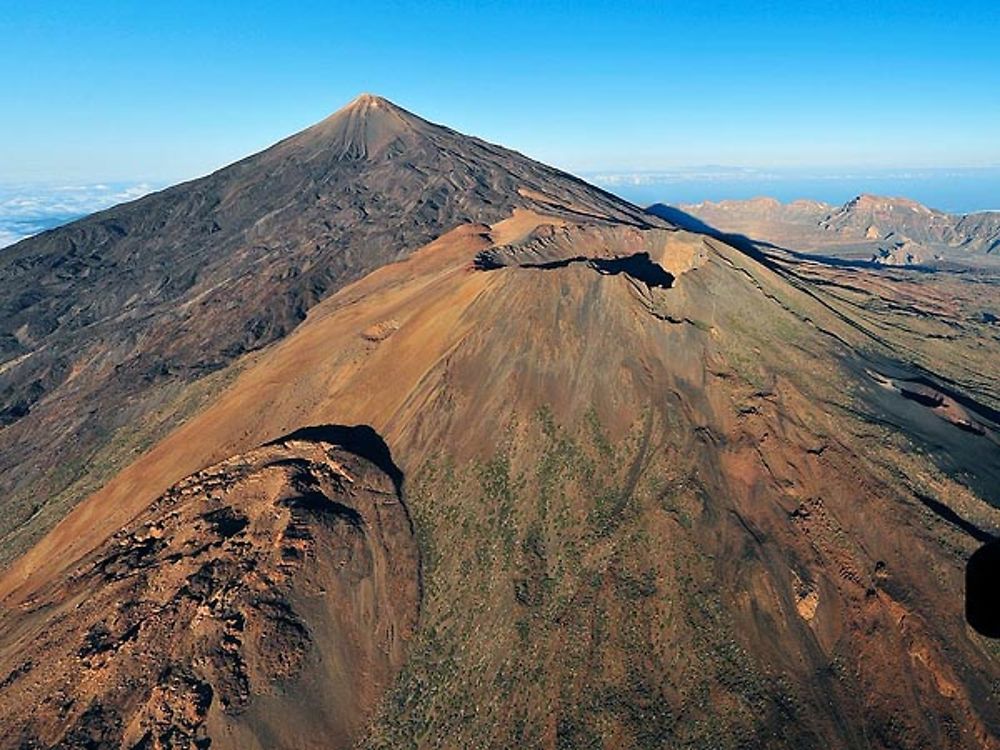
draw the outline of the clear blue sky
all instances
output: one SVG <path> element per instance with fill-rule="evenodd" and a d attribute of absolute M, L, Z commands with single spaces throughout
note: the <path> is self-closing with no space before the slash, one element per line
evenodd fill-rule
<path fill-rule="evenodd" d="M 85 0 L 4 0 L 0 15 L 0 182 L 55 179 L 175 179 L 203 174 L 319 120 L 362 91 L 377 92 L 426 117 L 506 145 L 573 171 L 648 169 L 695 164 L 933 166 L 1000 164 L 1000 3 L 975 0 L 944 2 L 644 2 L 631 4 L 470 2 L 466 3 L 207 2 L 89 2 Z"/>

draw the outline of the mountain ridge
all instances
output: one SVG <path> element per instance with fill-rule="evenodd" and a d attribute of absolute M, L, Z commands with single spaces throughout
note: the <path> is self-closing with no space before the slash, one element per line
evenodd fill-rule
<path fill-rule="evenodd" d="M 0 526 L 7 556 L 20 545 L 25 523 L 50 523 L 90 488 L 80 489 L 81 473 L 62 469 L 95 460 L 92 447 L 133 439 L 128 425 L 152 420 L 154 437 L 171 426 L 178 399 L 202 382 L 205 398 L 228 365 L 288 335 L 318 301 L 353 280 L 466 222 L 496 222 L 518 207 L 610 218 L 641 226 L 657 222 L 636 207 L 582 181 L 509 150 L 431 123 L 371 95 L 361 97 L 316 125 L 218 171 L 19 242 L 0 253 L 0 456 L 0 490 L 13 498 L 10 515 Z M 89 410 L 87 403 L 120 403 L 116 411 Z M 39 486 L 56 506 L 37 502 Z M 52 459 L 44 465 L 30 459 L 43 452 Z"/>

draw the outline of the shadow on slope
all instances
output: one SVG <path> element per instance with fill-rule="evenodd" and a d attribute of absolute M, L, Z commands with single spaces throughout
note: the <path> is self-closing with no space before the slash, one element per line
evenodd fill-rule
<path fill-rule="evenodd" d="M 345 451 L 365 459 L 375 465 L 391 479 L 395 487 L 397 495 L 401 494 L 404 476 L 402 471 L 393 461 L 390 450 L 381 435 L 368 425 L 347 426 L 343 425 L 316 425 L 301 428 L 266 444 L 270 446 L 283 444 L 293 440 L 330 443 Z"/>
<path fill-rule="evenodd" d="M 650 287 L 669 289 L 674 285 L 675 276 L 653 261 L 648 252 L 640 252 L 628 256 L 611 258 L 589 258 L 583 255 L 549 261 L 519 263 L 516 267 L 529 269 L 552 270 L 564 268 L 578 264 L 583 264 L 602 275 L 616 275 L 623 274 Z M 475 258 L 474 265 L 477 270 L 490 271 L 509 267 L 493 254 L 481 251 Z"/>

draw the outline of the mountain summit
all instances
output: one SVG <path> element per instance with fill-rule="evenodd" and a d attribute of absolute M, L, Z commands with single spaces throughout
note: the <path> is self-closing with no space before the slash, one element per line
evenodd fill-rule
<path fill-rule="evenodd" d="M 427 122 L 401 108 L 384 98 L 365 93 L 359 96 L 346 106 L 304 133 L 303 138 L 311 137 L 321 141 L 324 147 L 340 153 L 342 158 L 363 158 L 376 155 L 383 149 L 395 143 L 400 151 L 405 150 L 405 140 L 408 136 L 427 135 L 429 130 Z"/>

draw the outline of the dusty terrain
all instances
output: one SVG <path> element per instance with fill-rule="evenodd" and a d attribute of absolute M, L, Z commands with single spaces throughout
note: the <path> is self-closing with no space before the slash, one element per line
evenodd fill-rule
<path fill-rule="evenodd" d="M 995 468 L 1000 465 L 1000 333 L 981 307 L 1000 281 L 992 276 L 836 265 L 736 238 L 731 243 L 612 205 L 581 211 L 580 198 L 526 183 L 500 218 L 461 222 L 318 302 L 288 336 L 227 366 L 212 396 L 81 503 L 0 575 L 0 732 L 15 746 L 215 746 L 651 748 L 1000 748 L 1000 649 L 965 626 L 961 593 L 965 559 L 1000 526 Z M 391 454 L 391 464 L 356 455 L 317 425 L 367 425 Z M 210 576 L 211 606 L 187 594 L 203 565 L 238 566 L 252 560 L 254 576 Z M 285 601 L 308 637 L 267 636 L 273 617 L 254 602 Z M 382 144 L 382 126 L 354 117 L 349 128 Z M 245 618 L 237 646 L 226 640 L 232 610 Z M 303 481 L 323 497 L 298 506 Z M 37 710 L 40 695 L 59 695 L 61 703 Z M 228 677 L 243 660 L 248 685 Z M 130 607 L 148 614 L 135 632 Z"/>

